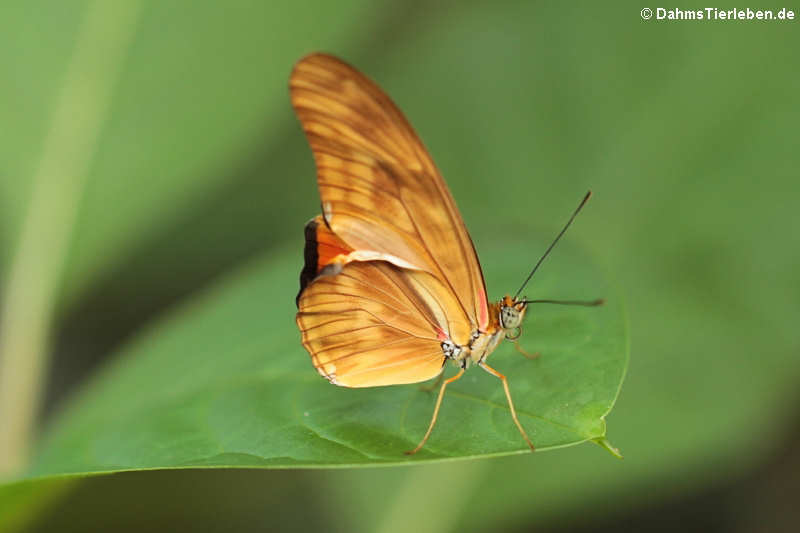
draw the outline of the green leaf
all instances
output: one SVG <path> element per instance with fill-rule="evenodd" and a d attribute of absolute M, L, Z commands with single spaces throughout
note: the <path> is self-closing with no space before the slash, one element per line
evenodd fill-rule
<path fill-rule="evenodd" d="M 141 336 L 95 379 L 51 428 L 31 472 L 31 476 L 193 466 L 299 467 L 394 464 L 453 458 L 525 453 L 528 449 L 511 420 L 500 382 L 475 368 L 447 392 L 437 427 L 425 448 L 412 458 L 402 454 L 420 440 L 431 416 L 435 395 L 414 385 L 351 390 L 330 385 L 313 370 L 294 323 L 294 296 L 301 253 L 294 249 L 280 256 L 264 258 L 202 295 Z M 615 401 L 628 360 L 623 306 L 599 271 L 583 255 L 564 244 L 546 270 L 532 282 L 527 295 L 539 297 L 592 298 L 601 295 L 610 299 L 607 307 L 591 308 L 540 305 L 530 309 L 522 338 L 523 347 L 543 354 L 537 360 L 527 360 L 505 344 L 492 357 L 492 364 L 508 376 L 519 416 L 540 451 L 605 438 L 605 417 Z M 530 249 L 544 249 L 545 242 L 493 244 L 485 255 L 489 287 L 515 288 L 531 263 Z"/>

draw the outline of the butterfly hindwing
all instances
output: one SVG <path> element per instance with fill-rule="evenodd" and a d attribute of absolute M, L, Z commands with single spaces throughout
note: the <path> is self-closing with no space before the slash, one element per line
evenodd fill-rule
<path fill-rule="evenodd" d="M 453 327 L 460 328 L 467 319 L 464 315 L 453 316 L 452 307 L 457 305 L 450 291 L 428 272 L 401 268 L 387 261 L 352 261 L 343 265 L 337 272 L 318 276 L 301 294 L 298 300 L 299 311 L 296 318 L 304 345 L 312 355 L 312 361 L 318 372 L 335 384 L 350 387 L 366 387 L 419 382 L 431 379 L 441 372 L 445 359 L 440 343 L 450 337 Z"/>

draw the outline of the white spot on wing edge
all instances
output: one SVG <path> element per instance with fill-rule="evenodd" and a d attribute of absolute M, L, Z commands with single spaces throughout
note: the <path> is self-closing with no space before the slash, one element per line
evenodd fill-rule
<path fill-rule="evenodd" d="M 318 373 L 325 378 L 331 383 L 335 385 L 342 385 L 337 381 L 336 372 L 336 367 L 333 363 L 328 363 L 316 368 Z"/>
<path fill-rule="evenodd" d="M 399 267 L 415 270 L 425 270 L 420 267 L 393 255 L 375 251 L 363 250 L 358 250 L 350 253 L 348 256 L 351 260 L 358 261 L 373 261 L 380 260 L 389 262 Z"/>

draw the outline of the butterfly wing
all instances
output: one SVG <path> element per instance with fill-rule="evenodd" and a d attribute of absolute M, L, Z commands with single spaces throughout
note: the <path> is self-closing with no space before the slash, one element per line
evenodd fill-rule
<path fill-rule="evenodd" d="M 300 275 L 300 289 L 296 298 L 296 302 L 299 309 L 300 297 L 305 289 L 320 273 L 327 265 L 341 264 L 354 251 L 327 228 L 321 215 L 318 215 L 307 223 L 305 227 L 305 235 L 304 266 Z"/>
<path fill-rule="evenodd" d="M 469 320 L 462 328 L 452 331 L 454 340 L 463 345 L 475 329 L 485 331 L 490 322 L 485 287 L 480 265 L 471 240 L 447 186 L 421 142 L 401 112 L 378 86 L 350 66 L 333 57 L 322 54 L 313 54 L 302 59 L 295 67 L 290 79 L 291 99 L 314 153 L 325 224 L 335 235 L 351 249 L 402 267 L 423 270 L 441 282 L 445 289 L 455 296 L 455 304 Z"/>
<path fill-rule="evenodd" d="M 433 276 L 425 271 L 405 269 L 386 261 L 345 261 L 326 266 L 318 277 L 302 291 L 298 299 L 299 310 L 296 320 L 302 336 L 302 342 L 312 356 L 312 362 L 319 373 L 335 384 L 350 387 L 367 387 L 411 383 L 428 380 L 440 373 L 446 360 L 441 345 L 442 341 L 450 338 L 453 310 L 460 309 L 451 291 Z M 459 317 L 454 322 L 463 322 L 467 317 Z"/>

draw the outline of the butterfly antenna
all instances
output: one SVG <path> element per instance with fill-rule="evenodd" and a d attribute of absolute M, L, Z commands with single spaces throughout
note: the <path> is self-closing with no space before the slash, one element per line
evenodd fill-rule
<path fill-rule="evenodd" d="M 527 304 L 536 304 L 541 303 L 556 304 L 565 305 L 588 306 L 588 307 L 595 306 L 601 306 L 605 304 L 605 299 L 598 299 L 590 301 L 564 300 L 557 300 L 541 299 L 539 300 L 522 300 Z"/>
<path fill-rule="evenodd" d="M 525 287 L 539 267 L 543 261 L 547 256 L 566 231 L 580 211 L 592 195 L 591 189 L 586 194 L 577 208 L 561 231 L 547 249 L 543 255 L 536 264 L 519 289 L 514 296 L 514 300 L 516 300 L 518 296 Z"/>

